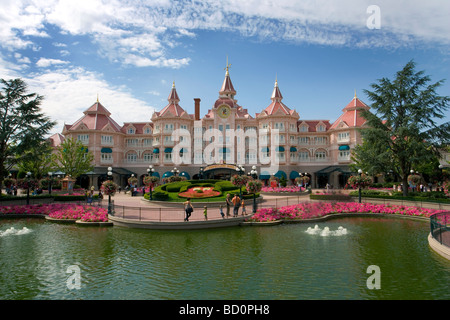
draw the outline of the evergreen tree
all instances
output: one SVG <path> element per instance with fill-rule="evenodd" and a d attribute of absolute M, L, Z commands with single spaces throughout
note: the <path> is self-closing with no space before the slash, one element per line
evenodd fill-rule
<path fill-rule="evenodd" d="M 411 169 L 416 170 L 420 164 L 432 161 L 436 156 L 440 157 L 440 151 L 444 145 L 448 144 L 450 140 L 450 122 L 438 124 L 438 120 L 443 119 L 449 107 L 450 97 L 440 96 L 435 91 L 443 84 L 443 80 L 430 84 L 430 77 L 425 75 L 423 71 L 415 71 L 415 63 L 410 60 L 403 69 L 397 72 L 396 77 L 393 81 L 386 78 L 380 79 L 377 83 L 371 84 L 373 91 L 364 90 L 372 102 L 371 107 L 372 112 L 364 111 L 362 115 L 367 121 L 367 127 L 361 130 L 363 145 L 355 148 L 353 155 L 354 159 L 367 167 L 377 168 L 379 171 L 384 166 L 386 171 L 390 169 L 398 173 L 402 180 L 403 186 L 403 193 L 406 197 L 408 192 L 407 188 L 408 184 L 407 179 Z M 386 168 L 387 163 L 392 167 Z"/>
<path fill-rule="evenodd" d="M 44 98 L 36 93 L 27 93 L 27 85 L 23 80 L 19 79 L 6 80 L 0 79 L 2 87 L 0 90 L 0 186 L 6 176 L 7 177 L 11 168 L 29 155 L 29 151 L 33 146 L 40 145 L 44 141 L 46 136 L 55 124 L 50 118 L 44 115 L 41 111 L 40 106 Z"/>

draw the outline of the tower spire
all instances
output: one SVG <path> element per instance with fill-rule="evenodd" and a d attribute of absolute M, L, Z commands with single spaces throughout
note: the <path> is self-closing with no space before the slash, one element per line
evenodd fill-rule
<path fill-rule="evenodd" d="M 219 92 L 220 97 L 228 97 L 234 99 L 234 94 L 235 96 L 236 92 L 232 84 L 229 73 L 229 69 L 231 65 L 231 64 L 228 63 L 228 55 L 227 58 L 227 64 L 225 69 L 226 71 L 225 79 L 224 80 L 221 88 Z"/>
<path fill-rule="evenodd" d="M 277 75 L 276 78 L 275 82 L 274 87 L 271 98 L 272 101 L 281 101 L 283 97 L 278 86 Z"/>
<path fill-rule="evenodd" d="M 226 76 L 230 75 L 229 74 L 229 67 L 232 65 L 228 63 L 228 57 L 227 55 L 226 69 L 225 67 L 226 72 Z"/>

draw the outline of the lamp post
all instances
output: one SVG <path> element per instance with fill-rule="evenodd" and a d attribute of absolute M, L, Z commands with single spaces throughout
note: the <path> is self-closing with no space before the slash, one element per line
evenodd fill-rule
<path fill-rule="evenodd" d="M 108 214 L 111 214 L 111 194 L 112 193 L 108 192 Z M 112 181 L 112 167 L 108 167 L 108 171 L 107 176 L 108 174 L 108 180 Z"/>
<path fill-rule="evenodd" d="M 199 179 L 202 180 L 203 180 L 203 167 L 200 167 L 199 172 Z"/>
<path fill-rule="evenodd" d="M 53 172 L 48 172 L 49 180 L 48 191 L 50 195 L 52 191 L 52 178 Z"/>
<path fill-rule="evenodd" d="M 176 167 L 172 170 L 170 171 L 175 175 L 173 176 L 178 176 L 176 175 L 180 172 L 179 171 Z"/>
<path fill-rule="evenodd" d="M 252 169 L 250 172 L 252 178 L 256 180 L 257 178 L 257 172 L 255 164 L 254 166 L 253 164 Z"/>
<path fill-rule="evenodd" d="M 359 169 L 358 172 L 359 176 L 358 189 L 358 193 L 359 203 L 361 203 L 361 187 L 362 171 L 363 173 L 362 169 Z"/>
<path fill-rule="evenodd" d="M 149 168 L 147 170 L 149 178 L 150 177 L 151 177 L 154 171 L 154 169 L 152 165 L 149 165 Z M 150 196 L 150 200 L 152 200 L 152 192 L 153 182 L 150 182 L 149 186 Z"/>
<path fill-rule="evenodd" d="M 30 182 L 31 172 L 27 172 L 26 174 L 27 180 L 27 193 L 26 204 L 29 205 L 30 198 L 29 197 L 29 191 L 30 185 L 29 187 Z"/>
<path fill-rule="evenodd" d="M 250 173 L 253 179 L 257 180 L 257 173 L 256 166 L 252 166 L 252 169 Z M 253 213 L 256 213 L 257 209 L 256 198 L 256 192 L 254 192 L 253 195 Z"/>
<path fill-rule="evenodd" d="M 240 175 L 241 175 L 245 173 L 245 169 L 242 165 L 238 165 L 236 168 L 236 170 L 239 176 Z M 240 185 L 240 191 L 239 196 L 241 200 L 242 198 L 242 185 Z"/>

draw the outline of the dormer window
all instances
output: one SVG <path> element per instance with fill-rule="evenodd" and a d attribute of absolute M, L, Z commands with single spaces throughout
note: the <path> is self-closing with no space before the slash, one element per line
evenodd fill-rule
<path fill-rule="evenodd" d="M 151 134 L 152 132 L 151 128 L 150 127 L 146 127 L 144 130 L 144 133 L 147 134 Z"/>
<path fill-rule="evenodd" d="M 135 128 L 131 127 L 130 126 L 127 130 L 127 134 L 135 134 Z"/>
<path fill-rule="evenodd" d="M 325 125 L 321 124 L 320 123 L 317 127 L 317 132 L 325 132 L 326 130 L 326 129 Z"/>

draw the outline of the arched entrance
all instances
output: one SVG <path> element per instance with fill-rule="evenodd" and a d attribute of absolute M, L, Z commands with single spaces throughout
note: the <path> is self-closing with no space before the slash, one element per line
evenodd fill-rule
<path fill-rule="evenodd" d="M 82 188 L 85 189 L 89 189 L 90 187 L 90 180 L 89 176 L 84 174 L 77 178 L 76 183 L 78 185 Z"/>
<path fill-rule="evenodd" d="M 100 191 L 101 185 L 102 187 L 102 183 L 108 179 L 107 176 L 108 175 L 100 175 L 98 178 L 98 186 L 97 186 Z"/>
<path fill-rule="evenodd" d="M 229 180 L 230 180 L 233 175 L 237 174 L 237 166 L 229 164 L 213 164 L 215 165 L 210 165 L 204 168 L 203 171 L 203 179 Z"/>

